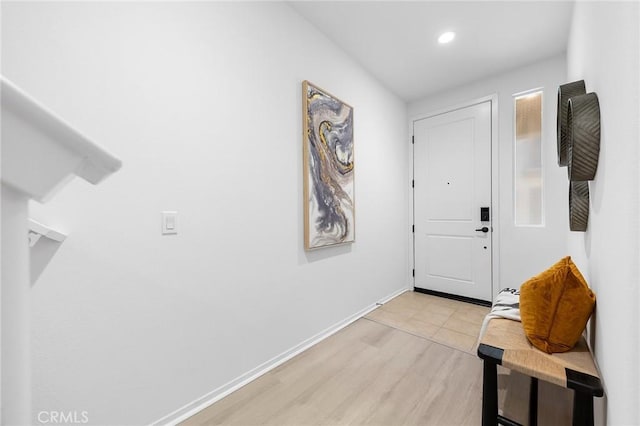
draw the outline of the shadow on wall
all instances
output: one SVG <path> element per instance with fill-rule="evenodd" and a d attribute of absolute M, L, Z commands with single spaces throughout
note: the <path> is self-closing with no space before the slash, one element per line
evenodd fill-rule
<path fill-rule="evenodd" d="M 306 262 L 300 262 L 303 263 L 312 263 L 318 261 L 324 260 L 329 258 L 346 254 L 352 252 L 352 244 L 350 243 L 343 244 L 309 251 L 304 251 L 304 257 L 306 258 Z"/>
<path fill-rule="evenodd" d="M 606 384 L 603 377 L 603 386 L 605 390 L 603 397 L 599 398 L 593 398 L 594 408 L 594 425 L 606 425 L 607 411 L 607 397 Z M 589 348 L 593 351 L 597 340 L 596 329 L 597 331 L 596 322 L 597 324 L 598 305 L 596 300 L 596 305 L 588 322 L 586 328 L 587 333 L 586 338 Z M 585 235 L 585 247 L 590 251 L 591 236 L 588 231 Z"/>
<path fill-rule="evenodd" d="M 593 213 L 598 213 L 602 206 L 603 194 L 602 187 L 598 182 L 597 178 L 588 183 L 589 187 L 589 223 L 586 232 L 583 233 L 585 253 L 588 259 L 591 255 L 592 235 L 589 231 L 589 227 L 592 226 L 593 218 L 592 220 Z M 601 150 L 600 155 L 601 158 L 605 156 L 603 150 Z M 603 161 L 600 161 L 600 169 L 603 169 Z"/>
<path fill-rule="evenodd" d="M 591 258 L 592 246 L 592 234 L 589 230 L 589 226 L 592 226 L 593 220 L 593 213 L 600 213 L 603 204 L 604 194 L 604 188 L 602 184 L 598 179 L 598 175 L 602 175 L 605 173 L 607 152 L 605 144 L 601 144 L 600 149 L 599 156 L 598 171 L 595 177 L 595 179 L 589 182 L 590 202 L 590 215 L 589 224 L 587 230 L 584 234 L 584 247 L 587 258 Z"/>
<path fill-rule="evenodd" d="M 34 286 L 41 274 L 53 258 L 58 250 L 62 246 L 61 242 L 51 240 L 47 238 L 41 238 L 37 243 L 37 244 L 30 248 L 30 280 L 31 286 Z"/>

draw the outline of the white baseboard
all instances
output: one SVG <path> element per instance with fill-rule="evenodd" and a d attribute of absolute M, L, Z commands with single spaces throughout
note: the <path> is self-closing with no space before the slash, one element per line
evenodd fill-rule
<path fill-rule="evenodd" d="M 339 331 L 374 310 L 378 305 L 382 304 L 407 291 L 407 288 L 403 288 L 394 292 L 376 303 L 369 306 L 357 313 L 315 335 L 292 348 L 273 358 L 242 375 L 178 409 L 162 418 L 152 423 L 153 426 L 158 426 L 162 425 L 173 426 L 187 419 L 266 373 Z"/>

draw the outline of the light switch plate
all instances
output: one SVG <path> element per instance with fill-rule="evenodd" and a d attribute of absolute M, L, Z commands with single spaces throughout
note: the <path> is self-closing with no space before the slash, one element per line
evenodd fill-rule
<path fill-rule="evenodd" d="M 177 220 L 177 216 L 178 212 L 176 211 L 162 211 L 162 223 L 161 221 L 162 228 L 162 234 L 165 235 L 177 234 L 178 226 Z"/>

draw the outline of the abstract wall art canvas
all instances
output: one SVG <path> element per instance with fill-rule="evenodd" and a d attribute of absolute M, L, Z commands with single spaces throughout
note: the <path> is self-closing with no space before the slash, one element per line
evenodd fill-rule
<path fill-rule="evenodd" d="M 355 241 L 354 171 L 353 122 L 353 108 L 330 94 L 305 80 L 302 87 L 303 99 L 303 120 L 304 226 L 304 241 L 306 250 L 346 243 Z"/>

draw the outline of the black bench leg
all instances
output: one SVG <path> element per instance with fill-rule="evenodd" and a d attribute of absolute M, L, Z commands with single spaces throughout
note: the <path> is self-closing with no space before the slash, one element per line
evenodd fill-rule
<path fill-rule="evenodd" d="M 497 368 L 496 364 L 484 359 L 483 366 L 483 387 L 482 410 L 482 426 L 497 426 L 498 416 L 498 405 L 497 372 Z"/>
<path fill-rule="evenodd" d="M 530 391 L 529 400 L 529 426 L 537 426 L 537 418 L 538 396 L 538 378 L 531 377 Z"/>
<path fill-rule="evenodd" d="M 593 401 L 593 396 L 578 391 L 574 391 L 573 414 L 573 426 L 594 426 Z"/>

